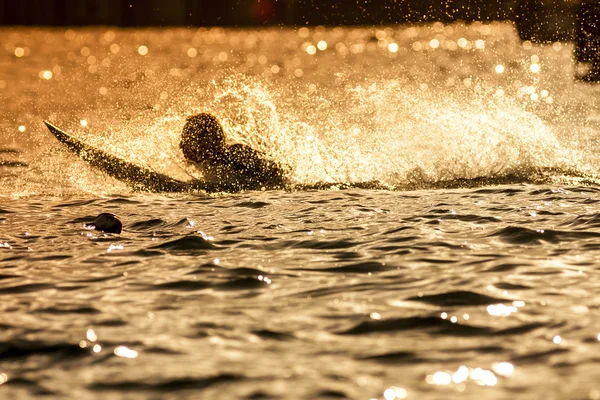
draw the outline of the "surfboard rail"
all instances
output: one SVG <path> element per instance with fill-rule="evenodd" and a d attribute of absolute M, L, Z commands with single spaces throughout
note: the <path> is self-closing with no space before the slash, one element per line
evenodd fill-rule
<path fill-rule="evenodd" d="M 87 144 L 59 128 L 48 121 L 44 121 L 44 123 L 52 134 L 68 149 L 92 166 L 112 177 L 122 181 L 137 190 L 155 192 L 187 192 L 197 190 L 207 190 L 202 181 L 196 180 L 186 182 L 178 180 L 164 174 L 158 173 L 148 168 L 137 165 L 110 154 Z"/>

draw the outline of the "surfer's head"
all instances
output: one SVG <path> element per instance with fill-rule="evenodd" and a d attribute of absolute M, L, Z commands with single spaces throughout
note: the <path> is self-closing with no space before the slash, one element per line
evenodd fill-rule
<path fill-rule="evenodd" d="M 202 113 L 188 117 L 183 129 L 180 145 L 186 159 L 199 163 L 207 161 L 217 161 L 219 157 L 224 151 L 226 147 L 224 130 L 215 116 L 207 113 Z"/>

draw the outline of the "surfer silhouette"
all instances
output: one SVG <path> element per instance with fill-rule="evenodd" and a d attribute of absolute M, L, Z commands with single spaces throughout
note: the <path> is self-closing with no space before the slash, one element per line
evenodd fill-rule
<path fill-rule="evenodd" d="M 599 83 L 600 81 L 600 4 L 597 0 L 583 0 L 580 4 L 577 21 L 577 26 L 575 46 L 575 58 L 578 62 L 587 67 L 587 71 L 583 74 L 576 77 L 583 81 Z"/>
<path fill-rule="evenodd" d="M 264 154 L 246 145 L 240 144 L 227 144 L 226 136 L 220 123 L 216 117 L 206 112 L 188 117 L 183 129 L 180 145 L 182 151 L 187 162 L 192 164 L 202 172 L 205 180 L 209 182 L 241 188 L 259 188 L 263 186 L 281 186 L 286 182 L 283 168 L 275 162 L 267 159 Z"/>

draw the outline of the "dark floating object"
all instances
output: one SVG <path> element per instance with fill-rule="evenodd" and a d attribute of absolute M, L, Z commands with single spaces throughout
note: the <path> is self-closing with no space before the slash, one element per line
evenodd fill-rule
<path fill-rule="evenodd" d="M 578 71 L 577 79 L 586 82 L 592 82 L 596 83 L 600 82 L 600 54 L 599 50 L 600 42 L 600 3 L 596 0 L 585 0 L 581 2 L 578 14 L 576 35 L 575 48 L 575 60 L 582 66 L 584 71 Z"/>
<path fill-rule="evenodd" d="M 122 222 L 113 214 L 107 213 L 103 213 L 98 215 L 92 224 L 86 224 L 85 227 L 89 229 L 93 229 L 104 232 L 109 233 L 115 233 L 120 234 L 122 230 Z"/>
<path fill-rule="evenodd" d="M 513 14 L 511 17 L 514 21 L 521 40 L 536 43 L 547 43 L 571 41 L 576 37 L 576 23 L 578 2 L 567 0 L 519 0 L 512 2 Z"/>

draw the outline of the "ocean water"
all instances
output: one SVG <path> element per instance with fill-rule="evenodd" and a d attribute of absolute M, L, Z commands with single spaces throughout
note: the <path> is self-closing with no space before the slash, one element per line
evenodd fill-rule
<path fill-rule="evenodd" d="M 600 273 L 600 205 L 598 141 L 600 88 L 574 81 L 571 43 L 521 44 L 511 23 L 434 25 L 363 28 L 239 29 L 0 29 L 0 398 L 5 399 L 482 399 L 600 399 Z M 202 176 L 185 164 L 176 144 L 186 116 L 206 111 L 219 116 L 231 140 L 249 144 L 289 167 L 291 184 L 286 190 L 231 193 L 141 194 L 93 169 L 61 147 L 41 122 L 46 119 L 93 145 L 148 168 L 183 179 Z M 84 227 L 103 211 L 116 214 L 124 224 L 122 234 L 107 234 Z"/>

